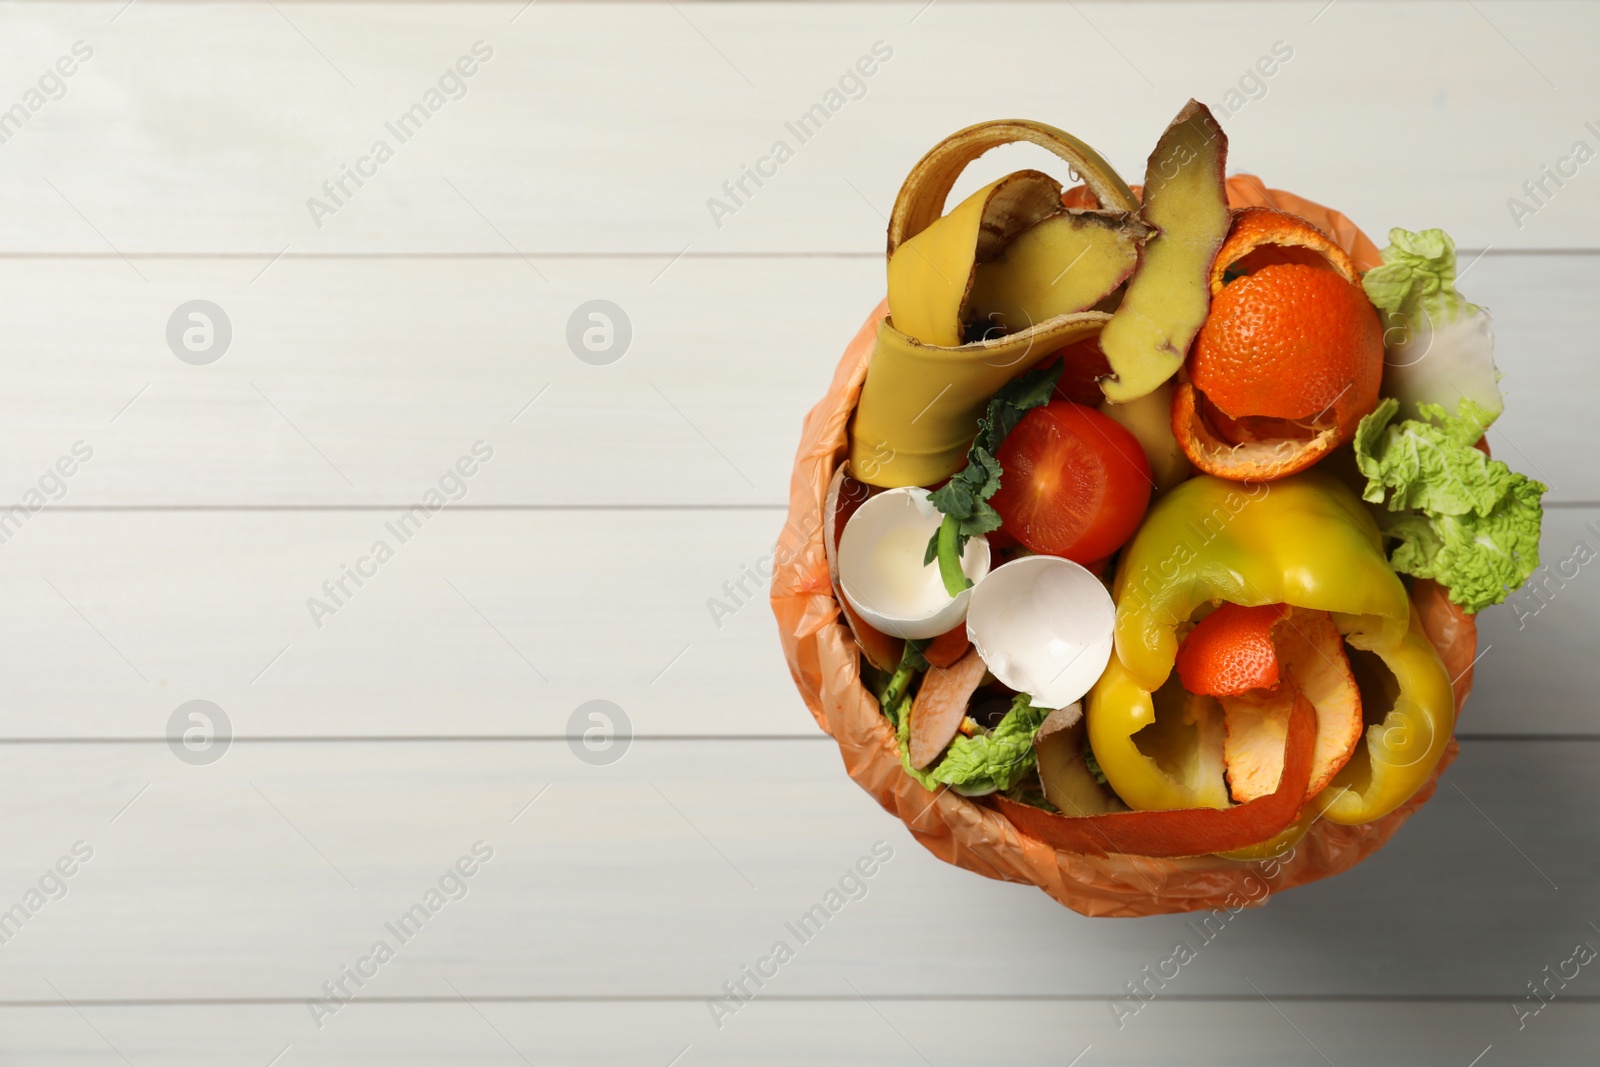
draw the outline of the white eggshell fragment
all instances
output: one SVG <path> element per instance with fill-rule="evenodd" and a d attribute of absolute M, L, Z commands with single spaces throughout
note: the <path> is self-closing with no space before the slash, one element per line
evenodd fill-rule
<path fill-rule="evenodd" d="M 1036 708 L 1059 709 L 1081 699 L 1099 678 L 1112 653 L 1115 607 L 1108 592 L 1096 576 L 1078 564 L 1057 556 L 1031 555 L 1009 562 L 991 572 L 974 593 L 967 617 L 967 635 L 992 674 L 1005 685 L 1028 696 Z"/>
<path fill-rule="evenodd" d="M 938 529 L 944 516 L 930 503 L 928 490 L 909 486 L 880 493 L 861 505 L 845 526 L 837 551 L 841 590 L 850 604 L 865 621 L 883 633 L 912 640 L 935 637 L 961 624 L 974 590 L 968 589 L 952 599 L 944 587 L 937 562 L 923 563 L 928 542 Z M 990 551 L 986 537 L 971 537 L 962 555 L 962 570 L 969 580 L 979 583 L 989 571 Z"/>

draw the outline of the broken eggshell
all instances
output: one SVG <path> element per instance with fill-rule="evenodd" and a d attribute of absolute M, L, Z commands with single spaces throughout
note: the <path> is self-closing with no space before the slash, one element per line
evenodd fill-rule
<path fill-rule="evenodd" d="M 994 677 L 1013 690 L 1027 694 L 1034 707 L 1059 709 L 1080 700 L 1100 677 L 1112 654 L 1115 607 L 1105 587 L 1092 572 L 1066 558 L 1030 554 L 995 569 L 974 592 L 967 618 L 967 634 Z"/>
<path fill-rule="evenodd" d="M 887 634 L 914 640 L 935 637 L 960 624 L 973 594 L 971 587 L 952 599 L 944 587 L 937 562 L 924 563 L 926 548 L 944 518 L 932 504 L 926 489 L 909 487 L 885 491 L 864 502 L 851 516 L 840 539 L 837 554 L 841 589 L 850 606 L 870 625 Z M 962 572 L 976 585 L 989 573 L 990 551 L 986 537 L 972 536 L 961 557 Z"/>

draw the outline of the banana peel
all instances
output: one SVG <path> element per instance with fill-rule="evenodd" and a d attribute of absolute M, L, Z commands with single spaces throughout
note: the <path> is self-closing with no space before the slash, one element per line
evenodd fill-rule
<path fill-rule="evenodd" d="M 1016 332 L 966 343 L 964 319 L 981 263 L 996 261 L 1017 238 L 1048 220 L 1067 216 L 1058 182 L 1037 171 L 1020 171 L 982 188 L 945 216 L 942 208 L 957 178 L 968 164 L 992 148 L 1019 140 L 1041 145 L 1068 162 L 1106 209 L 1123 220 L 1051 222 L 1049 234 L 1032 241 L 1059 249 L 1095 242 L 1086 227 L 1127 225 L 1127 237 L 1111 241 L 1126 247 L 1141 231 L 1126 220 L 1139 204 L 1121 177 L 1088 145 L 1054 126 L 1021 120 L 1002 120 L 968 127 L 938 144 L 913 167 L 898 195 L 888 230 L 889 317 L 881 324 L 851 429 L 850 463 L 857 478 L 882 488 L 935 484 L 961 468 L 988 398 L 1001 386 L 1065 346 L 1097 334 L 1111 315 L 1087 309 L 1121 284 L 1051 305 L 1051 313 Z M 996 276 L 1004 293 L 1005 267 Z"/>
<path fill-rule="evenodd" d="M 1048 318 L 1095 308 L 1120 288 L 1137 266 L 1140 247 L 1155 231 L 1135 215 L 1119 212 L 1062 209 L 1017 234 L 996 258 L 980 259 L 963 314 L 963 321 L 983 330 L 1004 333 L 1015 332 Z"/>
<path fill-rule="evenodd" d="M 1020 333 L 959 346 L 926 345 L 898 330 L 889 319 L 879 325 L 877 341 L 851 429 L 850 461 L 856 476 L 868 484 L 884 488 L 934 485 L 961 469 L 989 399 L 1002 386 L 1067 345 L 1098 333 L 1111 315 L 1090 311 L 1054 318 Z"/>
<path fill-rule="evenodd" d="M 1062 209 L 1059 183 L 1039 171 L 1019 171 L 981 188 L 928 228 L 909 239 L 890 255 L 887 269 L 890 318 L 907 335 L 925 343 L 949 347 L 959 346 L 963 340 L 963 315 L 980 261 L 995 258 L 1014 237 Z"/>

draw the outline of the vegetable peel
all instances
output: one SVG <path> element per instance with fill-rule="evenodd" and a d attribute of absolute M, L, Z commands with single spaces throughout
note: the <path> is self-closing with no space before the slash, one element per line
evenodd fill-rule
<path fill-rule="evenodd" d="M 1281 832 L 1298 819 L 1312 772 L 1316 733 L 1316 715 L 1310 701 L 1289 682 L 1293 695 L 1286 728 L 1283 769 L 1272 793 L 1225 809 L 1199 808 L 1170 811 L 1132 811 L 1073 817 L 1050 813 L 1000 796 L 994 799 L 1001 812 L 1023 833 L 1064 851 L 1100 856 L 1112 852 L 1155 857 L 1180 857 L 1230 851 L 1254 845 Z"/>

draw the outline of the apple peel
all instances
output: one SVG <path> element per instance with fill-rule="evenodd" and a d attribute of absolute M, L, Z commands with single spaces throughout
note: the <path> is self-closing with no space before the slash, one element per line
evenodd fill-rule
<path fill-rule="evenodd" d="M 1273 630 L 1282 671 L 1311 702 L 1317 713 L 1316 749 L 1306 799 L 1322 792 L 1350 759 L 1364 733 L 1361 697 L 1338 629 L 1327 612 L 1292 609 Z M 1266 794 L 1280 775 L 1283 737 L 1291 700 L 1280 685 L 1279 690 L 1262 690 L 1220 698 L 1226 731 L 1224 754 L 1233 799 L 1247 801 Z"/>

